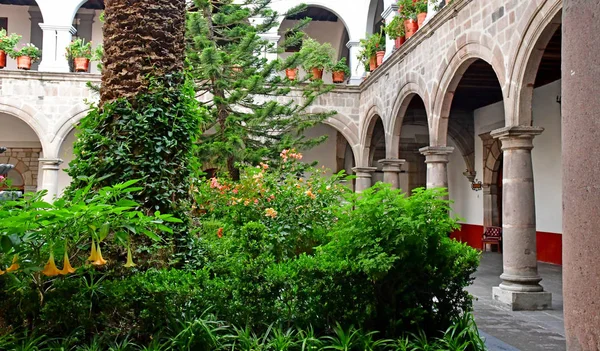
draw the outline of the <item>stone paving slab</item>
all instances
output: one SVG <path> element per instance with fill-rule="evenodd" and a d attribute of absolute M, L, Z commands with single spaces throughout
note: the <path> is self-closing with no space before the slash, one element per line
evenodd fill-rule
<path fill-rule="evenodd" d="M 499 276 L 502 272 L 502 255 L 495 253 L 483 253 L 480 266 L 475 276 L 475 283 L 467 289 L 476 299 L 474 303 L 474 313 L 477 324 L 483 335 L 490 339 L 486 341 L 490 351 L 512 351 L 516 350 L 525 351 L 566 351 L 566 345 L 564 329 L 562 290 L 562 270 L 560 266 L 540 263 L 539 272 L 543 279 L 542 284 L 546 291 L 553 293 L 553 310 L 545 311 L 511 311 L 507 309 L 502 309 L 492 302 L 492 286 L 498 286 L 501 281 Z"/>

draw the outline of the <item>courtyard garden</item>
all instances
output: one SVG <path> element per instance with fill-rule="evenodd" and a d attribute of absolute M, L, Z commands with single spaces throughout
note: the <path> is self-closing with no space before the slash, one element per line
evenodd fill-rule
<path fill-rule="evenodd" d="M 269 0 L 247 0 L 243 5 L 228 1 L 196 0 L 191 8 L 182 0 L 146 0 L 135 2 L 115 0 L 106 4 L 104 33 L 103 72 L 100 98 L 79 125 L 74 159 L 67 170 L 73 181 L 62 197 L 45 202 L 43 192 L 0 202 L 0 350 L 474 350 L 485 350 L 472 316 L 472 297 L 465 291 L 479 263 L 479 252 L 448 237 L 458 227 L 443 189 L 418 189 L 408 196 L 381 183 L 357 195 L 347 185 L 354 178 L 341 172 L 330 177 L 322 166 L 302 163 L 302 152 L 322 142 L 323 138 L 307 139 L 302 132 L 336 113 L 311 111 L 312 102 L 331 90 L 312 69 L 344 69 L 319 44 L 308 40 L 301 30 L 310 20 L 298 21 L 278 49 L 261 37 L 276 25 L 279 14 L 269 8 Z M 267 60 L 261 53 L 305 43 L 299 52 L 283 60 Z M 290 80 L 282 72 L 301 66 L 311 73 Z M 2 176 L 0 188 L 11 188 Z M 301 13 L 305 7 L 301 6 L 289 12 Z"/>

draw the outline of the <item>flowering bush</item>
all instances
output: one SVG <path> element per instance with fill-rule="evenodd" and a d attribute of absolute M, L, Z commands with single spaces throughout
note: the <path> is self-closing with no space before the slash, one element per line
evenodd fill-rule
<path fill-rule="evenodd" d="M 319 243 L 326 231 L 334 225 L 336 220 L 335 211 L 349 189 L 340 184 L 343 174 L 324 178 L 325 168 L 316 169 L 300 163 L 302 155 L 294 150 L 285 150 L 280 154 L 282 163 L 273 169 L 266 163 L 245 169 L 238 183 L 222 178 L 212 178 L 201 183 L 195 190 L 195 211 L 199 214 L 200 230 L 204 235 L 215 237 L 236 236 L 247 223 L 257 223 L 263 225 L 267 236 L 273 240 L 272 252 L 278 261 L 306 252 L 311 252 L 313 247 Z M 217 229 L 213 228 L 215 221 L 221 223 Z"/>
<path fill-rule="evenodd" d="M 24 45 L 23 46 L 23 47 L 19 49 L 15 49 L 9 52 L 9 56 L 12 58 L 17 58 L 23 56 L 30 57 L 32 61 L 33 62 L 34 62 L 38 61 L 41 57 L 41 50 L 34 45 L 35 44 L 28 43 Z"/>

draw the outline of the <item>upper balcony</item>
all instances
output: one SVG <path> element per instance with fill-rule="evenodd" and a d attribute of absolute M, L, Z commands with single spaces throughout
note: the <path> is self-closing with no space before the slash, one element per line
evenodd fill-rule
<path fill-rule="evenodd" d="M 15 33 L 22 36 L 17 48 L 29 42 L 42 49 L 42 61 L 33 64 L 32 70 L 66 73 L 73 70 L 72 64 L 65 59 L 65 50 L 69 42 L 74 38 L 82 38 L 91 43 L 94 48 L 103 42 L 102 28 L 103 24 L 99 19 L 104 7 L 104 0 L 61 0 L 61 6 L 56 6 L 56 0 L 0 0 L 0 28 L 6 29 L 8 33 Z M 286 31 L 294 25 L 300 18 L 309 17 L 313 20 L 304 31 L 310 37 L 321 43 L 329 43 L 334 49 L 334 60 L 345 58 L 350 66 L 351 77 L 346 77 L 349 84 L 359 85 L 365 77 L 365 67 L 357 58 L 360 51 L 359 41 L 369 34 L 380 32 L 386 21 L 390 21 L 398 12 L 395 0 L 330 0 L 326 3 L 313 1 L 289 0 L 273 1 L 271 6 L 280 13 L 284 13 L 289 9 L 301 3 L 308 3 L 307 10 L 300 14 L 292 16 L 280 16 L 279 25 L 263 37 L 277 45 L 285 39 Z M 386 60 L 394 50 L 394 41 L 388 37 Z M 300 48 L 289 48 L 278 56 L 284 58 Z M 6 69 L 11 70 L 16 69 L 16 61 L 9 58 Z M 88 73 L 100 73 L 95 64 L 91 64 Z M 327 72 L 323 78 L 326 83 L 332 83 L 331 73 Z M 429 17 L 434 15 L 433 6 Z M 442 2 L 446 0 L 437 0 L 431 3 Z M 278 55 L 270 54 L 272 59 Z"/>

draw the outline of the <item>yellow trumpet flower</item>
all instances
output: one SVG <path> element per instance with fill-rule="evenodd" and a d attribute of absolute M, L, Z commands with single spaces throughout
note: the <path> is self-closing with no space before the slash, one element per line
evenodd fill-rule
<path fill-rule="evenodd" d="M 100 243 L 97 244 L 96 255 L 96 260 L 92 262 L 93 265 L 100 266 L 104 265 L 108 262 L 104 259 L 103 259 L 100 246 Z"/>
<path fill-rule="evenodd" d="M 92 239 L 91 250 L 90 257 L 89 255 L 88 261 L 92 261 L 93 262 L 97 260 L 98 256 L 96 246 L 94 239 Z"/>
<path fill-rule="evenodd" d="M 131 251 L 130 246 L 128 246 L 127 261 L 124 267 L 129 268 L 135 267 L 137 265 L 133 262 L 132 258 L 132 254 Z"/>
<path fill-rule="evenodd" d="M 76 270 L 71 266 L 67 252 L 65 250 L 64 256 L 63 269 L 59 272 L 63 275 L 69 274 L 70 273 L 74 273 Z"/>
<path fill-rule="evenodd" d="M 56 266 L 53 253 L 51 251 L 50 256 L 50 257 L 47 263 L 42 271 L 42 275 L 43 274 L 50 277 L 59 275 L 61 272 Z"/>
<path fill-rule="evenodd" d="M 6 272 L 1 269 L 0 270 L 0 276 L 6 273 Z"/>
<path fill-rule="evenodd" d="M 13 260 L 11 266 L 6 269 L 6 273 L 9 273 L 18 270 L 20 266 L 19 267 L 18 261 L 18 257 L 16 254 L 13 258 Z"/>

